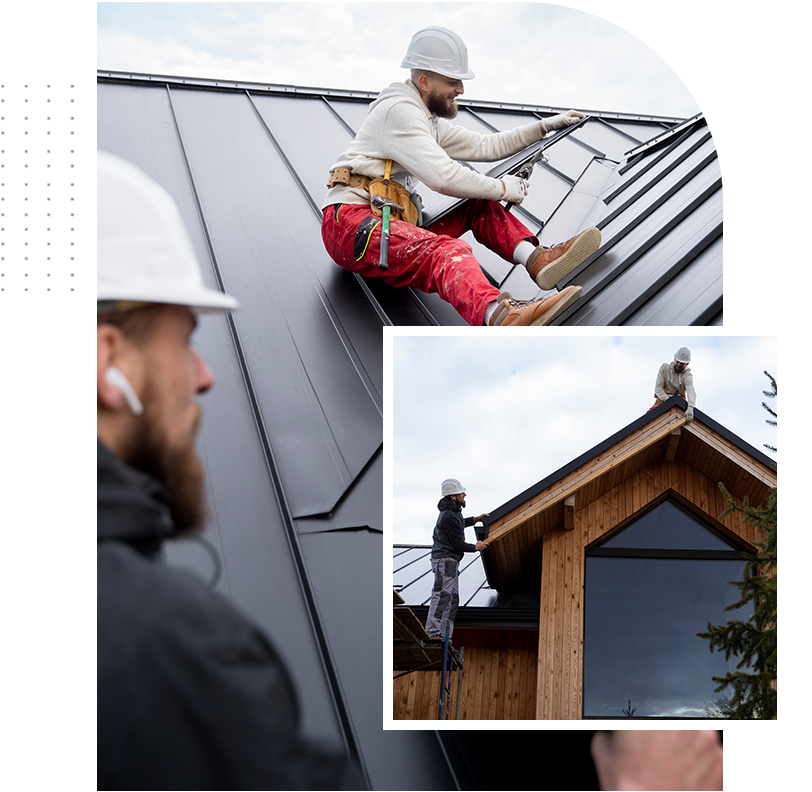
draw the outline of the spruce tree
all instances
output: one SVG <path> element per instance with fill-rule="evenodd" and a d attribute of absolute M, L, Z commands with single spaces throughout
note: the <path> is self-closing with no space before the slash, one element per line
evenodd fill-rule
<path fill-rule="evenodd" d="M 709 651 L 724 651 L 726 660 L 733 654 L 740 659 L 734 672 L 729 672 L 723 677 L 712 677 L 718 684 L 715 690 L 719 695 L 710 708 L 714 715 L 738 719 L 773 719 L 777 717 L 777 487 L 769 491 L 766 503 L 758 507 L 751 506 L 746 496 L 740 507 L 720 481 L 719 486 L 728 505 L 720 519 L 734 512 L 742 513 L 744 522 L 754 524 L 763 537 L 756 544 L 758 555 L 743 554 L 746 560 L 743 580 L 730 582 L 740 590 L 740 600 L 727 607 L 728 612 L 752 603 L 753 615 L 745 621 L 733 620 L 724 625 L 708 625 L 707 632 L 697 635 L 709 641 Z M 770 379 L 772 390 L 763 392 L 769 399 L 777 396 L 777 386 L 773 377 L 765 371 L 765 375 Z M 777 426 L 777 414 L 764 401 L 762 405 L 772 417 L 766 423 Z M 775 452 L 775 447 L 764 445 Z"/>

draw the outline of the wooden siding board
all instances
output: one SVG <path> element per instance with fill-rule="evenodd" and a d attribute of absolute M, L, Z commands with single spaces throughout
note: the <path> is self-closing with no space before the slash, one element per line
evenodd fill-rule
<path fill-rule="evenodd" d="M 544 536 L 541 590 L 542 603 L 539 630 L 540 641 L 536 697 L 537 701 L 536 718 L 581 718 L 582 700 L 583 646 L 583 571 L 585 547 L 632 518 L 668 492 L 673 491 L 711 522 L 731 535 L 752 544 L 756 539 L 754 527 L 744 524 L 739 514 L 734 513 L 719 521 L 726 504 L 716 481 L 678 456 L 672 463 L 656 458 L 644 469 L 634 472 L 596 500 L 575 511 L 575 529 L 554 531 Z"/>

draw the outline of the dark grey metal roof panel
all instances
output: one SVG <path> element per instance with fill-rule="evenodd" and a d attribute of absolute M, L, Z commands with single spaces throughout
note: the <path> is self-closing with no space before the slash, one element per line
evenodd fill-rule
<path fill-rule="evenodd" d="M 347 136 L 347 144 L 352 139 L 354 135 L 360 128 L 368 113 L 368 107 L 369 103 L 364 103 L 345 101 L 327 97 L 324 101 L 340 118 L 353 132 Z M 333 156 L 337 156 L 343 149 L 340 143 L 337 141 L 333 143 L 338 146 Z"/>
<path fill-rule="evenodd" d="M 239 373 L 239 364 L 224 314 L 205 317 L 195 335 L 195 343 L 215 373 L 216 385 L 202 400 L 204 415 L 199 447 L 205 465 L 211 516 L 203 536 L 216 550 L 223 569 L 216 589 L 236 603 L 267 632 L 295 679 L 303 712 L 303 726 L 308 734 L 341 743 L 341 734 L 303 589 L 299 570 L 291 555 L 288 536 L 265 453 L 255 427 L 254 412 Z M 214 571 L 212 560 L 194 542 L 172 542 L 165 545 L 168 562 L 196 569 L 209 581 Z M 284 607 L 280 607 L 280 592 L 285 592 Z"/>
<path fill-rule="evenodd" d="M 381 673 L 380 641 L 368 624 L 380 624 L 381 506 L 381 437 L 382 375 L 380 318 L 355 279 L 327 261 L 318 235 L 319 221 L 295 168 L 307 173 L 308 147 L 300 146 L 291 164 L 248 97 L 242 94 L 133 84 L 99 84 L 98 146 L 127 158 L 158 180 L 176 198 L 203 267 L 207 286 L 224 288 L 239 298 L 243 307 L 232 316 L 212 315 L 202 320 L 194 341 L 215 373 L 216 385 L 203 399 L 204 422 L 200 443 L 211 501 L 211 518 L 205 532 L 223 567 L 218 587 L 270 634 L 295 679 L 306 734 L 346 745 L 363 759 L 369 777 L 385 744 L 395 764 L 401 761 L 393 738 L 380 730 L 381 690 L 368 684 Z M 197 569 L 205 579 L 211 576 L 214 561 L 197 544 L 169 546 L 168 561 Z M 357 632 L 363 628 L 379 652 L 355 657 L 350 671 L 346 658 L 357 649 Z M 374 604 L 374 613 L 361 614 L 357 598 Z M 377 788 L 391 787 L 392 780 L 377 778 Z M 352 569 L 352 585 L 339 575 Z M 284 124 L 276 132 L 284 139 Z"/>
<path fill-rule="evenodd" d="M 392 781 L 386 763 L 387 746 L 391 741 L 381 730 L 382 697 L 380 672 L 383 666 L 381 627 L 383 617 L 380 584 L 380 568 L 383 550 L 381 533 L 364 530 L 305 536 L 301 541 L 305 561 L 312 580 L 322 621 L 325 626 L 338 678 L 336 683 L 345 699 L 357 740 L 364 748 L 368 772 L 377 788 L 391 788 Z"/>
<path fill-rule="evenodd" d="M 646 320 L 661 316 L 665 324 L 676 324 L 666 320 L 675 318 L 688 306 L 695 304 L 694 310 L 688 313 L 695 318 L 704 312 L 705 289 L 712 291 L 714 301 L 722 298 L 721 189 L 703 207 L 686 218 L 680 235 L 666 235 L 640 258 L 640 265 L 624 271 L 602 291 L 600 301 L 594 301 L 582 312 L 573 318 L 572 324 L 596 325 L 647 324 Z M 687 281 L 681 280 L 681 275 L 686 269 L 693 270 L 700 267 L 699 258 L 705 261 L 705 248 L 712 245 L 717 253 L 703 269 L 708 280 L 698 292 Z M 679 322 L 690 326 L 694 321 Z"/>
<path fill-rule="evenodd" d="M 681 270 L 669 288 L 660 290 L 657 295 L 649 300 L 644 308 L 634 313 L 622 323 L 625 325 L 647 325 L 652 316 L 662 316 L 671 324 L 704 326 L 716 323 L 716 318 L 721 315 L 723 298 L 721 269 L 722 251 L 721 238 L 717 237 L 703 252 L 695 257 L 688 266 Z"/>
<path fill-rule="evenodd" d="M 298 534 L 346 530 L 364 527 L 377 532 L 382 532 L 382 495 L 383 489 L 382 474 L 383 464 L 381 447 L 370 462 L 368 466 L 355 480 L 338 504 L 328 513 L 311 517 L 301 517 L 296 519 L 296 530 Z"/>
<path fill-rule="evenodd" d="M 202 209 L 214 259 L 218 262 L 226 290 L 240 299 L 243 309 L 234 316 L 264 420 L 272 427 L 273 442 L 286 453 L 280 455 L 281 471 L 295 516 L 327 512 L 334 506 L 380 445 L 381 379 L 380 345 L 373 313 L 368 311 L 366 322 L 360 321 L 356 303 L 341 302 L 342 292 L 327 292 L 319 278 L 334 282 L 337 269 L 326 262 L 318 235 L 318 221 L 289 168 L 269 139 L 250 101 L 240 94 L 182 90 L 167 92 L 161 87 L 121 87 L 102 84 L 99 91 L 141 95 L 139 103 L 147 112 L 125 114 L 118 99 L 99 99 L 99 146 L 128 156 L 177 196 L 184 178 L 177 165 L 186 159 Z M 321 460 L 319 489 L 309 485 L 315 459 Z M 188 174 L 180 203 L 192 215 Z M 127 141 L 122 140 L 122 127 L 127 126 Z M 166 131 L 156 136 L 154 126 Z M 311 232 L 302 234 L 302 222 Z M 179 154 L 178 135 L 184 150 Z"/>
<path fill-rule="evenodd" d="M 558 320 L 562 324 L 620 324 L 647 301 L 662 293 L 666 300 L 656 302 L 661 309 L 669 302 L 685 306 L 695 301 L 693 294 L 685 291 L 687 280 L 676 277 L 713 242 L 721 244 L 722 222 L 722 196 L 719 163 L 711 140 L 702 122 L 697 122 L 693 131 L 672 143 L 670 147 L 647 149 L 608 182 L 603 200 L 595 204 L 595 210 L 602 206 L 600 220 L 593 213 L 588 219 L 602 229 L 602 247 L 564 282 L 582 285 L 585 297 Z M 704 257 L 705 281 L 714 284 L 713 303 L 721 303 L 722 257 Z M 661 324 L 669 324 L 666 314 L 673 318 L 677 312 L 659 310 L 639 313 Z M 691 325 L 706 313 L 707 306 L 697 304 L 681 316 L 692 316 Z"/>

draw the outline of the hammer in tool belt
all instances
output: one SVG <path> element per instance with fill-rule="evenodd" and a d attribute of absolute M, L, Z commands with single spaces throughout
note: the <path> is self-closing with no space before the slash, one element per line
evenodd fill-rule
<path fill-rule="evenodd" d="M 379 268 L 383 270 L 388 270 L 389 230 L 390 218 L 391 210 L 403 214 L 404 208 L 395 202 L 378 194 L 373 197 L 371 202 L 373 206 L 381 210 L 383 219 L 382 226 L 380 249 Z M 391 160 L 387 160 L 384 181 L 384 186 L 388 186 L 391 167 Z"/>

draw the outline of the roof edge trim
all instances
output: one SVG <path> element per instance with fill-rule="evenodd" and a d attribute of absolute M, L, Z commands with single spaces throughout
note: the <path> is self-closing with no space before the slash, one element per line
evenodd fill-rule
<path fill-rule="evenodd" d="M 657 146 L 664 141 L 674 137 L 692 126 L 698 125 L 707 124 L 703 113 L 699 113 L 694 116 L 677 123 L 675 127 L 653 138 L 626 152 L 626 157 L 629 158 L 649 149 Z"/>
<path fill-rule="evenodd" d="M 107 70 L 97 70 L 97 81 L 109 82 L 164 85 L 196 89 L 240 92 L 251 91 L 273 95 L 293 95 L 317 98 L 339 98 L 347 100 L 372 101 L 377 97 L 379 92 L 333 89 L 221 79 L 214 79 Z M 467 99 L 458 99 L 459 106 L 473 107 L 494 111 L 513 112 L 517 111 L 541 114 L 554 114 L 568 111 L 570 107 L 561 107 Z M 608 120 L 631 122 L 681 124 L 685 122 L 684 117 L 660 116 L 636 113 L 622 113 L 583 109 L 588 115 Z"/>

